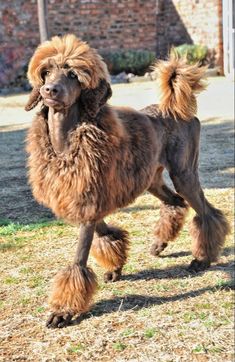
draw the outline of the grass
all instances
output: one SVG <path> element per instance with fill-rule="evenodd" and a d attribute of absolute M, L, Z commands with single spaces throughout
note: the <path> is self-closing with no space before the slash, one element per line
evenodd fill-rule
<path fill-rule="evenodd" d="M 61 221 L 47 221 L 42 220 L 36 223 L 26 224 L 28 225 L 23 225 L 19 223 L 15 223 L 8 220 L 0 220 L 0 224 L 1 228 L 0 231 L 0 236 L 10 236 L 17 235 L 19 231 L 20 232 L 26 232 L 35 231 L 39 230 L 40 232 L 45 228 L 49 228 L 52 226 L 62 226 L 65 224 Z"/>
<path fill-rule="evenodd" d="M 144 333 L 144 335 L 146 338 L 150 338 L 154 337 L 155 333 L 156 333 L 156 329 L 154 328 L 148 328 L 150 329 L 146 329 Z"/>
<path fill-rule="evenodd" d="M 115 342 L 113 345 L 114 350 L 119 352 L 124 351 L 127 347 L 128 346 L 123 343 L 119 341 L 120 342 Z"/>
<path fill-rule="evenodd" d="M 159 202 L 151 196 L 146 194 L 137 199 L 133 205 L 110 216 L 107 220 L 129 229 L 132 245 L 128 262 L 124 269 L 124 278 L 115 284 L 105 284 L 102 279 L 103 271 L 91 258 L 89 263 L 98 275 L 99 289 L 94 301 L 94 305 L 90 312 L 90 318 L 83 320 L 79 325 L 60 330 L 49 330 L 45 328 L 45 321 L 48 314 L 47 305 L 47 297 L 51 279 L 57 270 L 71 262 L 76 248 L 77 229 L 58 221 L 43 221 L 26 225 L 1 220 L 0 235 L 2 244 L 1 251 L 1 291 L 0 306 L 2 319 L 1 330 L 5 333 L 1 344 L 7 360 L 22 360 L 27 356 L 28 360 L 41 361 L 45 359 L 49 361 L 177 361 L 233 361 L 233 295 L 231 280 L 233 261 L 233 239 L 231 234 L 227 239 L 224 253 L 218 262 L 205 272 L 191 276 L 185 269 L 191 259 L 189 233 L 189 226 L 187 222 L 178 240 L 170 244 L 161 257 L 153 258 L 147 253 L 152 241 L 152 233 L 155 221 L 159 215 Z M 205 190 L 208 199 L 218 207 L 222 204 L 227 217 L 232 221 L 233 211 L 231 207 L 232 193 L 230 189 Z M 9 348 L 7 335 L 11 335 L 11 344 Z M 191 210 L 189 219 L 194 215 Z"/>
<path fill-rule="evenodd" d="M 0 238 L 0 251 L 17 250 L 28 246 L 35 238 L 39 241 L 41 240 L 62 237 L 67 236 L 70 234 L 75 235 L 75 228 L 70 227 L 66 225 L 61 221 L 56 220 L 50 221 L 45 221 L 41 220 L 38 222 L 31 223 L 26 225 L 18 223 L 11 222 L 8 220 L 0 220 Z"/>
<path fill-rule="evenodd" d="M 83 351 L 84 349 L 84 345 L 80 343 L 79 343 L 75 345 L 71 345 L 71 346 L 67 348 L 67 352 L 70 354 L 78 354 L 78 353 Z"/>

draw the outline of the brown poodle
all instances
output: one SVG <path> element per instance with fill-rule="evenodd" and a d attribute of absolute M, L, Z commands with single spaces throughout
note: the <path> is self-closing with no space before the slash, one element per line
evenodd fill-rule
<path fill-rule="evenodd" d="M 50 299 L 52 313 L 47 323 L 47 327 L 62 327 L 69 324 L 72 317 L 88 310 L 97 285 L 96 274 L 86 265 L 90 249 L 99 264 L 106 268 L 105 281 L 114 281 L 121 277 L 122 266 L 126 263 L 129 245 L 128 232 L 106 224 L 103 218 L 117 209 L 125 206 L 146 190 L 162 201 L 160 219 L 155 230 L 155 239 L 151 249 L 152 255 L 157 255 L 166 247 L 168 242 L 176 238 L 183 225 L 189 204 L 196 212 L 191 231 L 195 244 L 193 251 L 194 258 L 189 269 L 195 271 L 203 270 L 218 258 L 228 231 L 228 224 L 222 212 L 211 205 L 206 199 L 200 185 L 198 174 L 198 160 L 200 123 L 196 116 L 196 93 L 204 89 L 202 78 L 204 70 L 196 65 L 188 65 L 183 61 L 173 57 L 168 61 L 158 62 L 156 66 L 162 92 L 162 99 L 159 105 L 152 105 L 139 112 L 130 108 L 118 107 L 111 107 L 106 103 L 112 94 L 106 65 L 96 51 L 73 35 L 55 37 L 39 46 L 36 50 L 29 64 L 28 77 L 33 89 L 26 110 L 32 109 L 41 100 L 43 105 L 33 122 L 28 134 L 27 143 L 29 178 L 35 198 L 41 203 L 52 209 L 55 214 L 73 224 L 80 224 L 80 236 L 74 263 L 56 275 Z M 168 170 L 177 192 L 172 191 L 164 182 L 162 175 L 164 169 Z"/>

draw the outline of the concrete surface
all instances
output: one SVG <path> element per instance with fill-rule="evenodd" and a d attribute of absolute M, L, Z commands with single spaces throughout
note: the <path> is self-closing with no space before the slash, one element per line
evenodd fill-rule
<path fill-rule="evenodd" d="M 201 120 L 216 117 L 220 117 L 232 119 L 234 118 L 234 90 L 233 92 L 234 84 L 230 79 L 222 77 L 212 77 L 208 79 L 208 89 L 198 96 L 198 115 Z M 122 105 L 132 107 L 136 109 L 140 109 L 150 104 L 158 102 L 160 94 L 156 84 L 154 81 L 147 81 L 147 82 L 123 84 L 116 84 L 112 85 L 113 95 L 109 103 L 115 105 Z M 28 94 L 19 94 L 21 95 L 4 96 L 0 97 L 0 127 L 20 125 L 29 125 L 37 109 L 29 112 L 24 111 L 24 107 L 27 102 Z"/>

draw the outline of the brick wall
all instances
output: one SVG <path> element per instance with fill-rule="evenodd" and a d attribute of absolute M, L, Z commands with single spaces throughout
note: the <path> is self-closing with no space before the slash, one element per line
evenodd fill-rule
<path fill-rule="evenodd" d="M 39 41 L 39 37 L 37 21 L 36 1 L 17 0 L 13 1 L 9 0 L 0 1 L 0 87 L 11 86 L 10 83 L 15 81 L 15 79 L 21 75 L 33 50 Z"/>
<path fill-rule="evenodd" d="M 122 49 L 147 49 L 155 52 L 156 42 L 156 24 L 155 20 L 156 14 L 156 0 L 111 0 L 107 1 L 101 0 L 70 0 L 66 1 L 56 0 L 48 0 L 48 18 L 49 32 L 50 36 L 60 34 L 71 32 L 88 41 L 91 45 L 99 50 Z M 37 4 L 36 0 L 6 0 L 0 2 L 0 86 L 11 86 L 20 76 L 35 48 L 39 42 L 39 37 L 37 13 Z"/>
<path fill-rule="evenodd" d="M 87 40 L 93 46 L 98 49 L 121 49 L 125 48 L 140 49 L 146 49 L 155 51 L 156 31 L 156 24 L 155 19 L 156 15 L 156 0 L 111 0 L 107 1 L 101 0 L 60 1 L 56 0 L 50 0 L 48 8 L 49 28 L 50 34 L 54 34 L 70 32 L 74 32 L 84 40 Z"/>
<path fill-rule="evenodd" d="M 222 62 L 222 0 L 194 0 L 190 1 L 186 0 L 157 0 L 156 30 L 157 34 L 156 36 L 157 42 L 156 46 L 158 54 L 165 55 L 172 44 L 177 45 L 185 43 L 190 43 L 207 45 L 210 50 L 212 63 L 221 66 Z"/>
<path fill-rule="evenodd" d="M 193 43 L 199 43 L 207 45 L 215 56 L 215 64 L 221 64 L 222 56 L 221 23 L 221 0 L 134 0 L 48 0 L 48 19 L 50 36 L 69 32 L 73 32 L 99 50 L 124 49 L 145 49 L 157 52 L 157 56 L 164 56 L 172 44 Z M 37 13 L 37 0 L 5 0 L 0 2 L 0 88 L 9 87 L 16 84 L 27 65 L 28 61 L 39 42 L 39 35 Z M 24 79 L 21 83 L 26 87 L 27 83 Z"/>

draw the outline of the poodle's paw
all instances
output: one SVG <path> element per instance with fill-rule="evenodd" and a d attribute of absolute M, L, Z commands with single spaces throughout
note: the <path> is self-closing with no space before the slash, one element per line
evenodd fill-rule
<path fill-rule="evenodd" d="M 53 312 L 48 319 L 46 323 L 46 327 L 51 328 L 61 328 L 69 326 L 71 322 L 73 315 L 73 314 L 66 312 L 68 313 L 65 313 Z"/>
<path fill-rule="evenodd" d="M 106 272 L 104 275 L 104 282 L 106 283 L 110 282 L 114 282 L 118 281 L 121 277 L 122 268 L 119 268 L 114 271 L 110 272 Z"/>
<path fill-rule="evenodd" d="M 153 243 L 150 249 L 150 254 L 154 256 L 158 256 L 167 246 L 168 245 L 167 243 L 163 243 L 159 244 Z"/>
<path fill-rule="evenodd" d="M 92 302 L 92 298 L 97 288 L 97 282 L 95 274 L 90 268 L 77 265 L 76 263 L 56 273 L 49 298 L 49 305 L 52 313 L 47 322 L 47 328 L 61 328 L 69 325 L 73 316 L 83 313 L 89 310 L 89 308 Z"/>
<path fill-rule="evenodd" d="M 192 260 L 188 268 L 186 269 L 191 273 L 197 273 L 201 271 L 203 271 L 210 267 L 210 261 L 206 260 L 202 261 L 204 260 L 193 259 L 195 260 Z"/>

